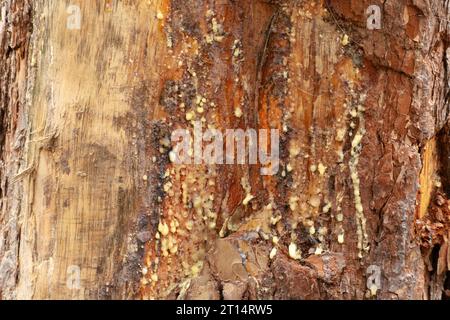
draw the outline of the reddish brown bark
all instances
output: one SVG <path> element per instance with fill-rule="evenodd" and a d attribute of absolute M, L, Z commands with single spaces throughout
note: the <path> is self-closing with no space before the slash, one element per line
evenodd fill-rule
<path fill-rule="evenodd" d="M 0 125 L 0 200 L 0 293 L 3 299 L 71 298 L 290 299 L 439 299 L 448 297 L 449 248 L 449 86 L 448 69 L 450 2 L 438 0 L 367 1 L 363 0 L 284 1 L 182 0 L 81 2 L 81 30 L 67 30 L 67 4 L 44 1 L 11 0 L 4 2 L 6 25 L 0 31 Z M 192 120 L 200 120 L 217 129 L 280 129 L 280 170 L 274 176 L 261 176 L 261 165 L 175 165 L 169 159 L 171 131 L 180 128 L 192 128 Z M 372 4 L 381 7 L 381 29 L 368 30 L 366 9 Z M 79 268 L 81 286 L 69 286 L 67 281 L 73 266 Z"/>

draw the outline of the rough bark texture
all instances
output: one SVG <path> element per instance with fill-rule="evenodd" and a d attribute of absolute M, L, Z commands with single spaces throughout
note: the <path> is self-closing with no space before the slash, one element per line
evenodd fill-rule
<path fill-rule="evenodd" d="M 349 0 L 311 1 L 215 0 L 95 1 L 5 0 L 0 2 L 0 218 L 0 298 L 5 299 L 167 299 L 447 299 L 450 294 L 450 233 L 450 149 L 449 126 L 450 0 Z M 170 133 L 177 128 L 191 128 L 194 119 L 216 129 L 277 128 L 281 133 L 280 171 L 275 176 L 260 176 L 260 165 L 175 165 L 169 161 Z M 382 7 L 382 29 L 368 31 L 366 9 L 372 4 Z M 66 29 L 69 4 L 79 4 L 82 13 L 81 30 Z M 81 285 L 74 287 L 67 284 L 73 266 L 79 267 Z M 367 286 L 374 266 L 381 271 L 379 287 Z"/>

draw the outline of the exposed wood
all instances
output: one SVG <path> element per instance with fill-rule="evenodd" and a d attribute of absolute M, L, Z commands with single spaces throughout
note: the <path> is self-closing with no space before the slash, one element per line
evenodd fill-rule
<path fill-rule="evenodd" d="M 5 299 L 344 299 L 435 299 L 448 297 L 448 230 L 448 155 L 449 83 L 448 79 L 450 2 L 446 0 L 382 1 L 351 0 L 311 1 L 216 0 L 92 1 L 5 0 L 1 2 L 0 43 L 0 298 Z M 277 175 L 261 175 L 262 165 L 190 164 L 180 165 L 171 162 L 171 133 L 177 129 L 193 129 L 195 120 L 223 132 L 227 129 L 278 129 L 280 133 L 280 163 Z M 368 6 L 379 5 L 382 14 L 381 29 L 367 29 Z M 68 10 L 71 4 L 80 7 L 80 29 L 67 27 L 76 11 Z M 438 252 L 436 263 L 429 262 L 433 251 Z"/>

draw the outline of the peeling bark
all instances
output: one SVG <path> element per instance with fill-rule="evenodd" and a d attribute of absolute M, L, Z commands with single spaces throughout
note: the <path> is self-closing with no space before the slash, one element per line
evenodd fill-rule
<path fill-rule="evenodd" d="M 450 203 L 449 82 L 450 1 L 434 0 L 367 1 L 363 0 L 296 1 L 230 0 L 84 1 L 6 0 L 1 2 L 0 53 L 0 298 L 4 299 L 442 299 L 450 297 L 449 227 Z M 197 120 L 214 129 L 279 129 L 280 135 L 280 167 L 276 175 L 261 176 L 261 164 L 178 165 L 171 162 L 171 133 L 177 129 L 191 129 Z M 371 5 L 379 5 L 382 15 L 381 29 L 368 30 L 366 9 Z M 67 28 L 68 5 L 77 4 L 81 10 L 81 30 Z"/>

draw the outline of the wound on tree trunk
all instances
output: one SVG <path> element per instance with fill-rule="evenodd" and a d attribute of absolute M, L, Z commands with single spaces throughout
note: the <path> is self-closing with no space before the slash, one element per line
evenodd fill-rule
<path fill-rule="evenodd" d="M 450 0 L 314 0 L 164 0 L 146 1 L 108 0 L 94 1 L 0 0 L 0 299 L 450 299 L 450 48 Z"/>

